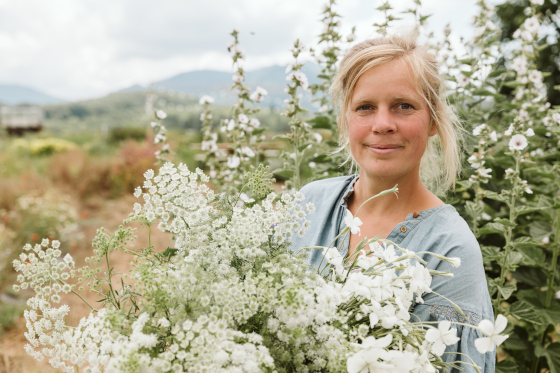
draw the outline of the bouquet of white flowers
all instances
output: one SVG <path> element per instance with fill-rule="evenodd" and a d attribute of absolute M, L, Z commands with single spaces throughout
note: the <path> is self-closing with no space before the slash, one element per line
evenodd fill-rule
<path fill-rule="evenodd" d="M 183 165 L 166 163 L 155 176 L 153 171 L 146 172 L 143 190 L 138 188 L 135 195 L 144 199 L 144 204 L 135 204 L 133 213 L 113 235 L 100 228 L 94 241 L 95 253 L 88 266 L 77 269 L 69 254 L 60 260 L 59 242 L 45 239 L 40 245 L 28 245 L 13 266 L 20 272 L 18 289 L 32 288 L 37 294 L 28 300 L 30 310 L 26 310 L 28 353 L 40 360 L 47 355 L 52 366 L 67 372 L 82 370 L 86 372 L 343 372 L 433 372 L 445 366 L 440 357 L 446 346 L 459 341 L 449 322 L 442 322 L 437 329 L 426 323 L 411 322 L 409 311 L 414 298 L 430 291 L 431 275 L 417 254 L 385 241 L 363 239 L 353 257 L 343 259 L 335 248 L 304 248 L 292 253 L 289 237 L 307 226 L 305 209 L 312 210 L 312 206 L 302 207 L 303 196 L 299 193 L 276 195 L 270 192 L 270 176 L 263 167 L 247 175 L 247 186 L 261 202 L 231 194 L 216 194 L 204 184 L 208 179 L 201 171 L 191 172 Z M 82 282 L 103 295 L 102 309 L 95 309 L 74 328 L 64 324 L 69 306 L 54 307 L 60 300 L 59 292 L 75 292 Z M 137 250 L 129 247 L 134 231 L 125 225 L 134 221 L 150 226 L 159 220 L 158 228 L 173 235 L 175 247 L 157 251 L 151 246 Z M 119 248 L 135 256 L 134 267 L 116 289 L 108 256 Z M 321 273 L 305 264 L 308 250 L 321 249 L 328 264 Z M 479 344 L 492 347 L 506 338 L 497 333 L 504 322 L 499 318 L 500 324 Z M 106 262 L 108 278 L 100 278 L 93 264 Z M 342 235 L 357 227 L 358 220 L 350 216 Z M 444 258 L 457 266 L 457 260 Z"/>

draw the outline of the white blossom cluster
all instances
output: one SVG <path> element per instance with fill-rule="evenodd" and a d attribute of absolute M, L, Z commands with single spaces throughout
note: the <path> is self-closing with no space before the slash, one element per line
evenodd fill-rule
<path fill-rule="evenodd" d="M 478 151 L 473 153 L 468 159 L 468 161 L 472 168 L 476 170 L 475 174 L 471 175 L 469 181 L 474 182 L 478 181 L 486 183 L 492 176 L 491 173 L 492 169 L 485 167 L 486 148 L 488 143 L 495 143 L 498 139 L 496 131 L 491 128 L 486 124 L 481 124 L 474 128 L 473 133 L 478 139 Z"/>
<path fill-rule="evenodd" d="M 75 291 L 67 280 L 76 276 L 73 259 L 67 254 L 61 261 L 58 241 L 44 240 L 41 245 L 28 245 L 14 265 L 19 272 L 20 288 L 33 288 L 37 295 L 29 300 L 30 309 L 25 312 L 29 353 L 38 359 L 48 356 L 52 366 L 73 373 L 77 367 L 87 373 L 110 372 L 259 372 L 281 368 L 301 372 L 360 372 L 367 368 L 389 367 L 396 372 L 434 372 L 445 365 L 440 358 L 445 345 L 456 343 L 447 324 L 429 333 L 418 324 L 411 322 L 408 310 L 414 300 L 420 303 L 422 294 L 430 291 L 431 275 L 417 255 L 394 245 L 371 243 L 368 250 L 362 250 L 354 268 L 349 268 L 336 249 L 324 248 L 326 258 L 332 265 L 322 277 L 310 269 L 304 260 L 306 248 L 293 254 L 288 251 L 290 234 L 302 234 L 309 223 L 305 216 L 314 209 L 312 205 L 302 206 L 302 193 L 284 194 L 279 197 L 272 193 L 260 203 L 244 202 L 238 195 L 216 194 L 204 184 L 210 179 L 199 170 L 192 172 L 185 166 L 166 163 L 155 173 L 151 170 L 146 172 L 144 185 L 134 193 L 144 203 L 136 203 L 129 220 L 151 225 L 159 221 L 158 228 L 174 235 L 174 254 L 164 259 L 166 252 L 149 255 L 143 249 L 128 276 L 135 282 L 136 307 L 126 308 L 119 302 L 107 302 L 103 308 L 83 319 L 75 329 L 64 323 L 69 306 L 53 307 L 60 300 L 59 293 Z M 491 323 L 484 327 L 492 333 L 481 346 L 489 351 L 501 338 Z M 130 284 L 105 296 L 122 298 Z M 359 230 L 360 220 L 352 217 L 346 230 Z M 95 253 L 102 256 L 114 251 L 108 248 Z M 103 240 L 108 243 L 119 241 L 119 235 Z M 454 258 L 444 259 L 455 265 L 460 263 Z"/>

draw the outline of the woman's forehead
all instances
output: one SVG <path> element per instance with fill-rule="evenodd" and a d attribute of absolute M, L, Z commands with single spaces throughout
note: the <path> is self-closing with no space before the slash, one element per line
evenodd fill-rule
<path fill-rule="evenodd" d="M 400 60 L 396 60 L 372 67 L 363 73 L 358 80 L 354 88 L 351 98 L 353 101 L 368 98 L 379 96 L 386 98 L 397 99 L 401 98 L 416 99 L 422 99 L 421 90 L 412 71 L 404 61 Z"/>

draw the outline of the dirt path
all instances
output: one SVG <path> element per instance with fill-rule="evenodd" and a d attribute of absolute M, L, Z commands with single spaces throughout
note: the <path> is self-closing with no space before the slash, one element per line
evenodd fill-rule
<path fill-rule="evenodd" d="M 0 337 L 0 373 L 49 373 L 60 372 L 60 370 L 52 368 L 46 360 L 39 362 L 25 352 L 24 347 L 27 342 L 24 333 L 27 329 L 25 325 L 25 320 L 22 316 L 17 323 Z M 128 196 L 121 199 L 105 202 L 101 208 L 88 209 L 89 218 L 83 223 L 83 230 L 87 244 L 85 248 L 77 249 L 70 253 L 74 258 L 77 268 L 85 264 L 84 258 L 92 255 L 91 239 L 95 236 L 97 228 L 102 226 L 112 231 L 116 229 L 129 214 L 136 199 L 132 196 Z M 81 318 L 88 315 L 90 311 L 89 307 L 73 294 L 67 294 L 62 297 L 61 304 L 67 304 L 72 308 L 67 320 L 68 325 L 76 326 Z M 114 267 L 116 272 L 126 272 L 130 267 L 132 256 L 121 252 L 117 252 L 110 256 L 110 264 Z M 172 244 L 170 236 L 162 233 L 153 226 L 152 231 L 152 243 L 155 247 L 163 250 Z M 147 227 L 138 227 L 136 234 L 138 238 L 135 242 L 135 248 L 147 246 Z M 92 293 L 81 294 L 91 305 L 95 304 L 98 297 Z M 103 272 L 107 268 L 102 268 Z"/>

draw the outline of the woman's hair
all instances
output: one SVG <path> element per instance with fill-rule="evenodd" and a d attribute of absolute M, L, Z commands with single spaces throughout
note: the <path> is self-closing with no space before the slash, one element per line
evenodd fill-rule
<path fill-rule="evenodd" d="M 342 60 L 338 73 L 330 89 L 331 96 L 335 105 L 339 107 L 338 120 L 339 138 L 341 149 L 345 149 L 349 156 L 348 161 L 352 157 L 348 141 L 348 109 L 353 92 L 359 78 L 367 71 L 375 66 L 397 60 L 403 61 L 409 68 L 416 82 L 421 95 L 426 101 L 430 110 L 431 124 L 436 126 L 437 136 L 430 137 L 424 154 L 422 158 L 420 171 L 422 180 L 426 186 L 436 193 L 441 194 L 454 186 L 455 179 L 461 168 L 461 159 L 458 142 L 461 127 L 458 119 L 446 101 L 445 83 L 439 72 L 439 67 L 435 55 L 430 52 L 428 45 L 418 45 L 416 33 L 409 33 L 402 35 L 385 36 L 364 41 L 353 46 Z"/>

